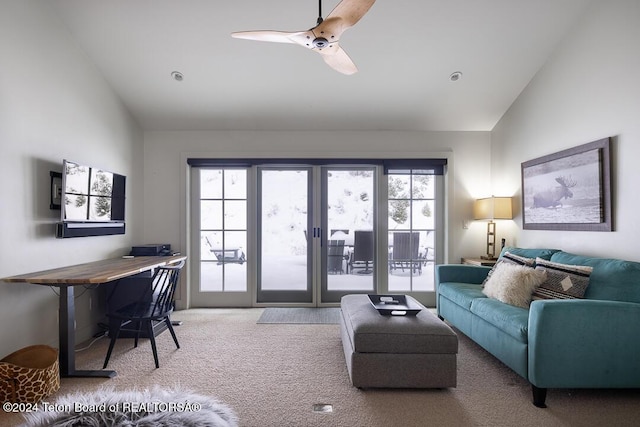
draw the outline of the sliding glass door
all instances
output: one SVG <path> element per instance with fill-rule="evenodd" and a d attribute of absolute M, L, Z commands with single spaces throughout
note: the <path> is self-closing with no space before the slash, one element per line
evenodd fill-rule
<path fill-rule="evenodd" d="M 257 303 L 292 303 L 311 304 L 313 300 L 313 249 L 312 245 L 315 229 L 312 225 L 312 169 L 307 167 L 275 168 L 259 167 L 258 172 L 258 196 L 257 200 L 258 216 L 258 280 Z"/>
<path fill-rule="evenodd" d="M 332 167 L 321 168 L 322 195 L 321 200 L 321 218 L 322 230 L 326 230 L 321 243 L 322 273 L 320 299 L 323 303 L 337 303 L 343 295 L 351 293 L 373 293 L 375 288 L 376 268 L 376 209 L 376 193 L 375 189 L 376 167 Z"/>
<path fill-rule="evenodd" d="M 339 298 L 346 293 L 374 292 L 374 216 L 375 193 L 374 188 L 375 168 L 323 167 L 258 167 L 258 282 L 257 303 L 295 303 L 319 305 L 339 302 Z"/>
<path fill-rule="evenodd" d="M 335 164 L 267 164 L 194 167 L 191 174 L 191 274 L 191 307 L 289 305 L 317 306 L 338 304 L 342 295 L 354 293 L 394 293 L 411 294 L 427 304 L 434 303 L 434 265 L 441 261 L 443 238 L 443 211 L 444 187 L 442 177 L 428 170 L 408 168 L 396 169 L 376 165 L 339 163 Z"/>

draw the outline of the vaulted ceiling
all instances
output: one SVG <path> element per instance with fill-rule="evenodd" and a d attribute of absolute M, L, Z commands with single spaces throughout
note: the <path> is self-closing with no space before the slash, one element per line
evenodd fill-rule
<path fill-rule="evenodd" d="M 233 39 L 230 32 L 249 30 L 305 31 L 316 25 L 318 2 L 307 0 L 42 0 L 69 30 L 75 40 L 102 73 L 144 130 L 395 130 L 490 131 L 568 33 L 587 5 L 588 0 L 378 0 L 360 22 L 343 34 L 340 43 L 360 70 L 349 77 L 328 67 L 319 55 L 296 45 Z M 321 6 L 325 18 L 339 0 L 325 0 Z M 173 80 L 171 73 L 178 70 L 184 77 L 182 81 Z M 450 74 L 462 71 L 462 78 L 452 83 Z"/>

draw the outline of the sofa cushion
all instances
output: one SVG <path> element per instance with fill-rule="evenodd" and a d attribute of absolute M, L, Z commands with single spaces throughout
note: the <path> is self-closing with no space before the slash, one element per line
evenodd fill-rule
<path fill-rule="evenodd" d="M 592 266 L 593 270 L 590 277 L 590 283 L 585 294 L 585 298 L 640 303 L 640 263 L 618 259 L 614 259 L 590 257 L 563 252 L 557 252 L 552 257 L 551 261 L 567 264 Z"/>
<path fill-rule="evenodd" d="M 528 308 L 532 298 L 532 292 L 546 280 L 546 271 L 536 269 L 527 266 L 502 263 L 496 269 L 485 284 L 483 293 L 489 297 L 511 305 L 524 308 Z"/>
<path fill-rule="evenodd" d="M 536 261 L 536 269 L 547 273 L 547 279 L 534 292 L 534 299 L 566 299 L 583 298 L 589 283 L 590 275 L 594 267 L 564 264 L 548 261 L 538 258 Z"/>
<path fill-rule="evenodd" d="M 472 302 L 470 310 L 472 313 L 518 340 L 526 343 L 528 340 L 528 324 L 529 310 L 511 305 L 506 304 L 494 299 L 488 298 L 476 299 Z"/>
<path fill-rule="evenodd" d="M 535 259 L 537 258 L 541 258 L 546 260 L 550 260 L 553 255 L 561 250 L 555 249 L 548 249 L 526 248 L 522 248 L 509 246 L 505 246 L 502 250 L 500 256 L 502 256 L 507 252 L 522 257 Z"/>
<path fill-rule="evenodd" d="M 445 297 L 460 306 L 466 309 L 469 309 L 473 300 L 477 298 L 487 298 L 482 292 L 482 287 L 478 284 L 473 284 L 453 282 L 447 282 L 438 284 L 438 294 Z"/>

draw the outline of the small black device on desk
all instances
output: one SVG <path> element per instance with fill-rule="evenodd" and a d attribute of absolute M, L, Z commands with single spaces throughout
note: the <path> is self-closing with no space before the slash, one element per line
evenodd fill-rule
<path fill-rule="evenodd" d="M 175 254 L 171 250 L 171 244 L 145 244 L 147 245 L 133 246 L 130 253 L 131 256 L 168 256 Z"/>

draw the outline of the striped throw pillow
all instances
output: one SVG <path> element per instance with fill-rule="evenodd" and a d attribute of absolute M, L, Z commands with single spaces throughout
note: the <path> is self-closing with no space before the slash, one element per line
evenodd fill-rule
<path fill-rule="evenodd" d="M 553 262 L 537 258 L 535 268 L 546 271 L 547 275 L 547 279 L 534 292 L 533 299 L 568 299 L 583 298 L 589 284 L 590 276 L 594 267 L 563 264 Z"/>

